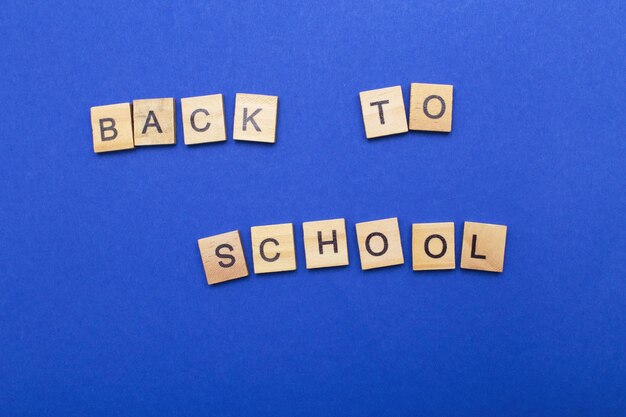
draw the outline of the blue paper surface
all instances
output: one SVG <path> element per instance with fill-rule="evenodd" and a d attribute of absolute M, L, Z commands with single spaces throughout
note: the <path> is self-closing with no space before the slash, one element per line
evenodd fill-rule
<path fill-rule="evenodd" d="M 626 43 L 624 2 L 372 2 L 368 1 L 272 2 L 8 2 L 0 8 L 0 127 L 0 415 L 75 416 L 201 415 L 222 416 L 621 416 L 626 414 L 626 130 L 624 126 Z M 186 148 L 178 111 L 178 145 L 98 155 L 93 154 L 89 107 L 162 96 L 179 98 L 224 93 L 228 142 Z M 508 225 L 504 274 L 460 270 L 414 273 L 410 261 L 410 223 L 455 221 L 458 259 L 463 220 Z M 251 262 L 250 226 L 294 222 L 298 271 L 250 277 L 211 287 L 206 284 L 196 239 L 239 228 L 247 258 Z M 407 106 L 410 82 L 454 84 L 453 133 L 416 132 L 366 141 L 357 93 L 401 84 Z M 354 223 L 398 216 L 406 262 L 398 267 L 361 272 Z M 305 270 L 301 222 L 346 217 L 350 260 L 348 268 Z M 277 142 L 273 145 L 232 141 L 235 93 L 279 95 Z"/>

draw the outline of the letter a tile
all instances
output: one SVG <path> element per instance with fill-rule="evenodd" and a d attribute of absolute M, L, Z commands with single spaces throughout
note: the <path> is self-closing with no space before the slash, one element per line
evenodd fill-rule
<path fill-rule="evenodd" d="M 248 269 L 241 242 L 239 231 L 230 232 L 209 237 L 197 240 L 199 247 L 208 284 L 210 285 L 248 276 Z"/>
<path fill-rule="evenodd" d="M 276 135 L 278 96 L 274 96 L 238 93 L 236 96 L 233 137 L 236 140 L 270 143 L 275 143 Z"/>
<path fill-rule="evenodd" d="M 366 135 L 368 139 L 408 132 L 406 112 L 401 87 L 399 86 L 366 91 L 360 93 L 360 99 Z"/>
<path fill-rule="evenodd" d="M 145 99 L 133 101 L 133 117 L 135 146 L 158 145 L 173 145 L 176 143 L 175 124 L 175 107 L 173 98 L 162 98 L 160 99 Z"/>

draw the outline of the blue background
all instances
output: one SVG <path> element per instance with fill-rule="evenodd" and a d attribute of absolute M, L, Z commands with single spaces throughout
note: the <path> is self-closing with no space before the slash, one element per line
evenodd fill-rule
<path fill-rule="evenodd" d="M 284 2 L 173 2 L 169 4 L 112 1 L 49 4 L 9 2 L 0 7 L 0 127 L 0 411 L 2 415 L 114 416 L 118 415 L 305 416 L 462 416 L 623 416 L 626 412 L 626 236 L 624 79 L 626 42 L 624 2 L 452 2 L 402 3 L 362 1 Z M 155 97 L 180 97 L 224 93 L 229 142 L 186 148 L 179 128 L 177 145 L 99 155 L 93 154 L 89 107 Z M 414 222 L 455 221 L 459 243 L 464 220 L 503 224 L 509 227 L 504 274 L 460 270 L 413 273 L 410 264 L 410 225 Z M 284 222 L 295 224 L 298 271 L 250 277 L 217 286 L 207 287 L 196 239 L 239 228 L 250 263 L 250 226 Z M 451 135 L 418 132 L 366 141 L 357 93 L 401 84 L 407 106 L 410 82 L 454 84 L 454 121 Z M 304 268 L 301 222 L 340 217 L 347 219 L 350 267 L 310 271 Z M 406 261 L 404 266 L 361 272 L 354 223 L 399 216 Z M 279 95 L 278 140 L 275 145 L 234 142 L 231 135 L 235 93 L 240 92 Z"/>

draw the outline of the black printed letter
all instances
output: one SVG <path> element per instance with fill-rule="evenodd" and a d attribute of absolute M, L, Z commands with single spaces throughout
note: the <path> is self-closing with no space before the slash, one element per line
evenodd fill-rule
<path fill-rule="evenodd" d="M 118 132 L 115 128 L 115 120 L 112 118 L 105 118 L 103 119 L 99 119 L 100 132 L 101 140 L 104 141 L 108 141 L 112 140 L 116 138 L 118 134 Z M 106 137 L 104 132 L 108 130 L 112 130 L 113 132 L 111 136 L 107 137 Z M 103 123 L 110 123 L 110 126 L 105 127 Z"/>
<path fill-rule="evenodd" d="M 259 248 L 260 255 L 263 260 L 267 262 L 273 262 L 279 259 L 281 253 L 277 253 L 272 257 L 271 258 L 266 256 L 264 251 L 264 247 L 266 243 L 270 242 L 279 247 L 279 243 L 276 239 L 272 238 L 267 238 L 260 243 Z"/>
<path fill-rule="evenodd" d="M 225 259 L 229 259 L 229 262 L 226 262 L 220 261 L 219 264 L 221 267 L 226 268 L 232 267 L 235 263 L 235 257 L 231 255 L 227 254 L 223 254 L 219 252 L 224 248 L 230 250 L 228 251 L 232 251 L 235 249 L 229 244 L 222 244 L 218 246 L 217 246 L 215 250 L 215 254 L 218 258 Z"/>
<path fill-rule="evenodd" d="M 258 114 L 262 109 L 256 109 L 249 117 L 248 114 L 248 109 L 244 107 L 243 112 L 243 131 L 247 131 L 247 124 L 248 122 L 252 123 L 252 124 L 257 132 L 261 132 L 261 130 L 253 118 L 254 118 L 254 116 Z"/>
<path fill-rule="evenodd" d="M 332 230 L 332 240 L 328 241 L 323 241 L 322 238 L 322 232 L 320 231 L 317 232 L 318 241 L 319 253 L 321 256 L 323 253 L 323 246 L 325 245 L 332 244 L 333 246 L 333 251 L 334 253 L 338 253 L 338 246 L 336 230 Z"/>
<path fill-rule="evenodd" d="M 441 235 L 437 234 L 435 234 L 428 236 L 428 237 L 425 241 L 424 245 L 424 249 L 427 255 L 432 258 L 437 259 L 443 257 L 447 251 L 447 243 L 445 239 Z M 442 248 L 440 253 L 438 254 L 434 254 L 430 251 L 429 246 L 430 241 L 434 238 L 440 240 L 442 244 Z"/>
<path fill-rule="evenodd" d="M 477 235 L 475 234 L 473 235 L 472 236 L 472 241 L 471 258 L 480 259 L 486 259 L 486 256 L 484 255 L 478 255 L 476 252 Z"/>
<path fill-rule="evenodd" d="M 199 128 L 195 123 L 195 117 L 197 113 L 202 113 L 208 116 L 209 112 L 205 109 L 200 108 L 193 111 L 190 117 L 190 120 L 191 126 L 195 131 L 200 132 L 204 132 L 208 130 L 211 124 L 210 121 L 206 123 L 205 127 Z"/>
<path fill-rule="evenodd" d="M 424 100 L 423 107 L 423 111 L 426 116 L 432 119 L 437 119 L 441 118 L 444 114 L 446 110 L 446 106 L 445 102 L 441 96 L 437 95 L 430 95 Z M 429 102 L 433 99 L 439 100 L 441 104 L 441 109 L 439 113 L 434 115 L 430 113 L 428 109 L 428 106 Z"/>
<path fill-rule="evenodd" d="M 159 123 L 154 112 L 155 111 L 150 110 L 146 119 L 146 121 L 142 130 L 142 134 L 146 133 L 148 128 L 151 127 L 156 127 L 158 133 L 163 133 Z M 151 119 L 153 119 L 153 122 L 150 122 Z"/>
<path fill-rule="evenodd" d="M 365 243 L 365 246 L 368 253 L 373 256 L 380 256 L 384 254 L 388 249 L 388 241 L 385 235 L 379 232 L 373 232 L 367 236 Z M 379 252 L 375 252 L 371 249 L 370 245 L 370 241 L 373 237 L 377 237 L 375 236 L 381 237 L 383 241 L 383 249 Z"/>
<path fill-rule="evenodd" d="M 371 101 L 370 106 L 378 106 L 378 109 L 380 121 L 380 122 L 383 126 L 385 123 L 384 115 L 382 106 L 385 104 L 389 104 L 389 100 L 384 100 L 382 101 L 372 102 Z"/>

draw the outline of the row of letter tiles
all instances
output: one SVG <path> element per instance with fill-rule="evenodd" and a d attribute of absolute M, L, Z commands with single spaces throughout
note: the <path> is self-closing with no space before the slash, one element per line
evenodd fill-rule
<path fill-rule="evenodd" d="M 170 98 L 135 100 L 131 103 L 125 103 L 91 107 L 91 118 L 94 152 L 98 153 L 131 149 L 137 146 L 176 145 L 175 99 Z M 222 93 L 204 96 L 185 98 L 181 99 L 181 105 L 185 145 L 227 141 L 223 98 Z M 234 140 L 275 143 L 278 106 L 278 96 L 247 94 L 236 94 L 233 136 Z"/>
<path fill-rule="evenodd" d="M 447 85 L 416 83 L 412 83 L 410 97 L 410 113 L 408 125 L 401 86 L 397 86 L 366 91 L 360 93 L 360 98 L 365 131 L 368 139 L 408 132 L 410 130 L 445 132 L 452 132 L 453 86 Z"/>
<path fill-rule="evenodd" d="M 397 217 L 355 224 L 362 270 L 366 270 L 403 264 L 404 260 Z M 462 247 L 461 268 L 495 272 L 503 272 L 507 226 L 465 221 Z M 343 266 L 349 265 L 345 219 L 303 222 L 304 245 L 307 269 Z M 454 230 L 454 222 L 440 223 L 420 223 L 412 225 L 413 271 L 456 269 Z M 254 270 L 256 274 L 296 270 L 296 263 L 293 223 L 251 227 Z M 198 242 L 207 281 L 209 285 L 248 276 L 248 270 L 239 232 L 238 230 L 201 239 Z"/>

